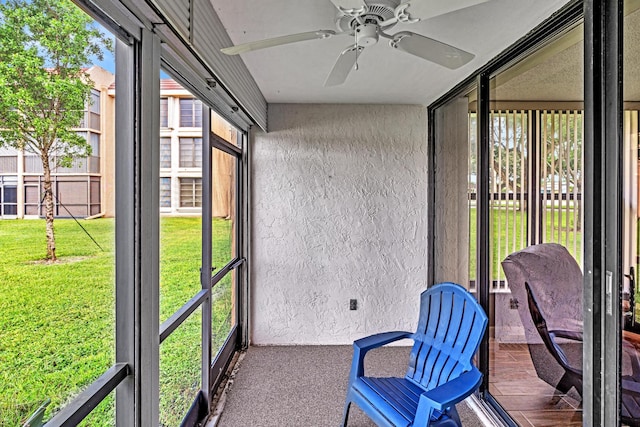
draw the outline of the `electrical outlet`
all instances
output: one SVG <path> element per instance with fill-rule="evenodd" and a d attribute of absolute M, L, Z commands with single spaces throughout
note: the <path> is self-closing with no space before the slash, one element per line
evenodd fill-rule
<path fill-rule="evenodd" d="M 358 306 L 358 302 L 357 299 L 350 299 L 349 304 L 349 309 L 352 310 L 357 310 Z"/>

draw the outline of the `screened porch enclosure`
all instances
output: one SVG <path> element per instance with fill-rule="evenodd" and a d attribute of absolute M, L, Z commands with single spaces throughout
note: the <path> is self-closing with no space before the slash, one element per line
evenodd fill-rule
<path fill-rule="evenodd" d="M 105 169 L 115 202 L 115 273 L 112 282 L 112 296 L 104 304 L 113 304 L 114 318 L 110 367 L 61 395 L 72 403 L 65 404 L 58 395 L 46 414 L 47 425 L 153 425 L 172 426 L 201 422 L 209 414 L 214 393 L 224 377 L 234 354 L 247 343 L 246 238 L 248 125 L 245 113 L 233 111 L 226 103 L 227 94 L 220 95 L 184 64 L 184 55 L 178 59 L 173 48 L 161 43 L 159 35 L 141 28 L 131 34 L 126 31 L 141 23 L 110 4 L 96 5 L 90 2 L 76 2 L 115 34 L 115 82 L 112 95 L 115 100 L 115 127 L 105 130 L 115 133 L 115 144 L 106 150 L 113 162 Z M 160 138 L 170 130 L 161 117 L 160 81 L 168 74 L 194 98 L 171 107 L 172 119 L 192 132 L 176 143 L 173 159 Z M 160 217 L 166 193 L 172 194 L 188 216 L 178 218 Z M 170 183 L 168 193 L 161 174 L 172 160 L 182 176 Z M 2 186 L 4 205 L 10 201 L 10 189 L 5 192 Z M 212 6 L 208 4 L 203 13 L 213 14 Z"/>
<path fill-rule="evenodd" d="M 566 247 L 582 267 L 592 261 L 587 238 L 599 225 L 588 208 L 612 195 L 613 190 L 589 201 L 585 176 L 593 165 L 594 149 L 588 146 L 593 105 L 584 95 L 582 3 L 574 0 L 553 19 L 552 39 L 543 56 L 535 56 L 533 41 L 519 41 L 525 65 L 508 74 L 516 55 L 491 62 L 431 106 L 395 104 L 267 104 L 260 89 L 241 59 L 224 57 L 219 50 L 232 42 L 210 1 L 74 0 L 116 35 L 116 199 L 115 350 L 113 365 L 49 421 L 51 426 L 87 423 L 96 405 L 112 397 L 116 426 L 199 425 L 212 413 L 216 393 L 237 353 L 250 346 L 294 345 L 303 352 L 323 353 L 367 334 L 392 329 L 412 329 L 418 304 L 416 294 L 433 283 L 449 280 L 470 286 L 489 315 L 491 329 L 476 358 L 485 378 L 477 398 L 507 424 L 548 425 L 560 420 L 577 425 L 599 417 L 591 396 L 606 400 L 607 420 L 619 420 L 619 403 L 593 385 L 600 378 L 606 386 L 619 376 L 617 359 L 585 379 L 586 405 L 568 393 L 556 397 L 553 388 L 540 385 L 518 326 L 517 309 L 525 303 L 514 299 L 499 263 L 510 253 L 534 243 L 557 242 Z M 200 271 L 174 286 L 185 286 L 187 297 L 167 300 L 160 268 L 173 262 L 161 256 L 161 227 L 160 206 L 168 185 L 161 173 L 163 154 L 160 129 L 163 118 L 159 87 L 161 69 L 179 82 L 201 103 L 203 138 L 182 141 L 183 168 L 190 170 L 175 192 L 200 220 L 201 242 L 185 251 L 200 263 Z M 637 109 L 631 105 L 625 119 L 625 194 L 637 204 Z M 166 367 L 176 367 L 170 349 L 177 348 L 190 366 L 187 386 L 181 390 L 163 384 Z M 215 199 L 228 201 L 227 250 L 214 254 Z M 626 268 L 637 264 L 637 210 L 632 205 L 625 216 Z M 591 369 L 608 342 L 593 318 L 583 331 L 588 344 L 597 344 L 584 363 Z M 212 132 L 211 110 L 218 112 L 235 130 L 235 143 Z M 166 417 L 164 399 L 182 392 L 173 418 Z M 212 168 L 225 169 L 223 191 L 214 191 Z M 545 79 L 543 71 L 561 65 L 564 72 Z M 296 355 L 286 351 L 275 357 L 277 364 Z M 618 291 L 613 291 L 612 312 L 618 314 Z M 188 340 L 181 340 L 181 330 L 196 331 Z M 196 118 L 195 102 L 183 109 Z M 221 313 L 220 329 L 213 328 L 213 318 Z M 525 83 L 538 73 L 539 86 Z M 319 369 L 315 379 L 321 384 L 325 370 Z M 306 419 L 304 406 L 295 415 Z M 599 214 L 607 207 L 596 204 Z"/>

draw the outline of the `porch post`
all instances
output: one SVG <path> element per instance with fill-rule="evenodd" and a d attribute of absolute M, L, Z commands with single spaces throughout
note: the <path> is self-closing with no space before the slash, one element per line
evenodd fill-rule
<path fill-rule="evenodd" d="M 201 333 L 202 345 L 201 376 L 201 387 L 208 414 L 211 409 L 211 396 L 213 381 L 210 370 L 212 357 L 212 304 L 211 287 L 212 267 L 212 170 L 211 121 L 211 109 L 203 103 L 202 110 L 202 259 L 200 279 L 202 289 L 207 291 L 207 298 L 202 302 L 201 313 L 202 318 Z"/>
<path fill-rule="evenodd" d="M 160 48 L 160 38 L 150 31 L 143 29 L 139 59 L 139 107 L 139 122 L 140 138 L 136 168 L 139 172 L 138 189 L 139 203 L 136 210 L 139 215 L 136 231 L 139 243 L 136 248 L 136 255 L 140 264 L 137 286 L 139 293 L 138 309 L 139 313 L 139 367 L 137 371 L 139 388 L 140 414 L 140 426 L 154 426 L 159 424 L 159 257 L 159 160 Z"/>
<path fill-rule="evenodd" d="M 139 40 L 133 39 L 128 43 L 117 40 L 116 45 L 116 223 L 116 363 L 128 363 L 130 375 L 116 390 L 116 424 L 130 426 L 155 426 L 159 424 L 159 138 L 159 96 L 160 42 L 158 36 L 143 28 Z"/>
<path fill-rule="evenodd" d="M 135 323 L 136 319 L 135 300 L 136 291 L 132 285 L 135 281 L 135 241 L 134 237 L 135 221 L 135 212 L 132 207 L 135 202 L 134 184 L 136 175 L 134 165 L 135 153 L 134 149 L 135 121 L 130 119 L 135 115 L 135 74 L 134 69 L 135 47 L 116 38 L 115 54 L 116 60 L 116 86 L 121 94 L 116 98 L 115 137 L 115 231 L 116 330 L 116 363 L 128 363 L 131 374 L 116 388 L 116 425 L 135 425 L 136 389 L 135 373 L 136 367 Z"/>

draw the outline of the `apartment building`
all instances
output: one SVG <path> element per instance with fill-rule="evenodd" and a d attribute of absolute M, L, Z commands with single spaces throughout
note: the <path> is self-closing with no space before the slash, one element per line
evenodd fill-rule
<path fill-rule="evenodd" d="M 58 217 L 87 217 L 104 214 L 104 179 L 102 173 L 108 167 L 105 163 L 106 159 L 103 154 L 106 148 L 113 145 L 113 122 L 114 100 L 106 94 L 114 79 L 114 75 L 98 66 L 93 66 L 86 70 L 94 84 L 91 94 L 91 101 L 87 107 L 82 121 L 76 131 L 84 136 L 92 147 L 92 155 L 87 158 L 77 159 L 69 168 L 57 167 L 52 169 L 52 183 L 55 207 L 54 214 Z M 37 218 L 44 215 L 43 192 L 43 168 L 39 155 L 26 151 L 3 146 L 0 150 L 0 219 L 21 218 Z"/>
<path fill-rule="evenodd" d="M 71 217 L 84 218 L 96 216 L 112 217 L 115 211 L 114 188 L 115 177 L 114 158 L 115 149 L 114 126 L 116 89 L 114 74 L 98 66 L 93 66 L 86 70 L 94 84 L 91 95 L 92 100 L 77 131 L 88 140 L 92 148 L 92 155 L 85 159 L 77 159 L 70 168 L 57 167 L 52 170 L 53 187 L 56 217 Z M 163 214 L 180 215 L 200 215 L 202 203 L 202 104 L 173 79 L 161 79 L 160 127 L 160 209 Z M 37 218 L 44 216 L 43 191 L 43 171 L 40 157 L 33 153 L 8 147 L 0 147 L 0 219 Z M 224 157 L 214 160 L 215 173 L 214 190 L 217 195 L 213 216 L 224 217 L 229 216 L 231 197 L 232 170 L 230 161 Z M 214 113 L 212 119 L 212 129 L 218 136 L 232 143 L 236 142 L 236 130 Z"/>
<path fill-rule="evenodd" d="M 160 79 L 160 211 L 164 214 L 181 215 L 200 214 L 202 205 L 202 103 L 172 79 Z M 215 152 L 212 167 L 214 175 L 213 188 L 215 196 L 213 206 L 215 217 L 228 217 L 230 212 L 233 175 L 233 160 Z M 238 131 L 216 113 L 212 113 L 211 127 L 214 134 L 229 142 L 236 144 Z"/>

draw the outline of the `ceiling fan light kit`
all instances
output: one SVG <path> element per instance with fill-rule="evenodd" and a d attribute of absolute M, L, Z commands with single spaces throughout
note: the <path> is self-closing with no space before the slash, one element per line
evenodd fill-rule
<path fill-rule="evenodd" d="M 430 17 L 482 3 L 488 0 L 449 0 L 444 4 L 440 1 L 426 0 L 331 0 L 339 12 L 336 22 L 338 31 L 330 30 L 319 30 L 250 42 L 222 49 L 225 54 L 234 55 L 281 45 L 316 39 L 325 39 L 335 36 L 344 35 L 353 37 L 355 44 L 342 51 L 325 82 L 324 86 L 335 86 L 344 83 L 352 69 L 357 69 L 358 58 L 365 48 L 376 44 L 380 37 L 389 39 L 389 45 L 398 50 L 430 61 L 450 69 L 459 68 L 473 59 L 474 55 L 456 47 L 407 30 L 392 35 L 384 33 L 398 23 L 411 24 Z"/>

